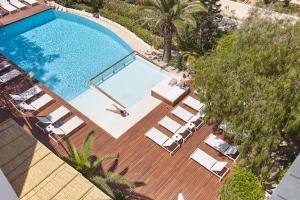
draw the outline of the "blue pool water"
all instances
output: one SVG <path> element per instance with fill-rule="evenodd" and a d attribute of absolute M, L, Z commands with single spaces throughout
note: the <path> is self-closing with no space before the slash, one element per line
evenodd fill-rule
<path fill-rule="evenodd" d="M 132 51 L 130 47 L 116 35 L 102 26 L 81 17 L 57 11 L 49 10 L 0 29 L 0 52 L 28 72 L 33 72 L 38 80 L 64 99 L 69 102 L 89 88 L 88 81 L 93 76 L 111 65 Z"/>

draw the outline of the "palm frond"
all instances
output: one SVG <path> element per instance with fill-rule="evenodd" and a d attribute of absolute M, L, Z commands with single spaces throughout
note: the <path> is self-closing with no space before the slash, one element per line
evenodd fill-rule
<path fill-rule="evenodd" d="M 89 133 L 84 142 L 83 147 L 83 156 L 86 157 L 87 160 L 91 155 L 91 151 L 92 145 L 94 141 L 95 135 L 93 131 Z"/>
<path fill-rule="evenodd" d="M 134 182 L 131 181 L 127 179 L 121 175 L 111 172 L 107 172 L 103 175 L 105 175 L 107 181 L 111 183 L 120 184 L 125 185 L 130 188 L 134 188 L 135 186 Z"/>
<path fill-rule="evenodd" d="M 66 158 L 72 162 L 76 162 L 76 161 L 80 160 L 80 156 L 78 151 L 74 144 L 67 139 L 67 147 L 68 149 L 67 156 Z"/>
<path fill-rule="evenodd" d="M 93 164 L 94 168 L 95 167 L 99 166 L 102 162 L 106 161 L 113 160 L 117 159 L 117 156 L 113 156 L 107 155 L 105 156 L 103 156 L 97 159 Z"/>
<path fill-rule="evenodd" d="M 94 183 L 96 185 L 104 192 L 108 195 L 113 198 L 115 198 L 114 192 L 113 191 L 109 185 L 108 186 L 107 181 L 105 178 L 98 176 L 96 176 L 92 178 L 92 180 Z"/>

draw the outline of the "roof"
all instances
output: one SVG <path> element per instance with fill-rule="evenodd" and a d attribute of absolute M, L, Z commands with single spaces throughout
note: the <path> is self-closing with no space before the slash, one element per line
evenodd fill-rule
<path fill-rule="evenodd" d="M 110 198 L 90 182 L 77 171 L 66 163 L 33 137 L 25 132 L 16 122 L 10 119 L 0 124 L 0 167 L 17 195 L 20 199 L 43 200 L 53 199 L 58 200 L 72 199 L 73 200 L 108 200 Z"/>
<path fill-rule="evenodd" d="M 293 162 L 291 166 L 273 193 L 270 199 L 273 200 L 299 200 L 300 194 L 300 189 L 299 191 L 300 185 L 300 155 L 298 155 L 294 162 Z"/>

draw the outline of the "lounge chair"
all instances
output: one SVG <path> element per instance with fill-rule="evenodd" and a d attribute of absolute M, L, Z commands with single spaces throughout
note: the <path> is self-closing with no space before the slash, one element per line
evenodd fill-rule
<path fill-rule="evenodd" d="M 183 126 L 181 125 L 167 116 L 164 117 L 164 118 L 159 121 L 159 125 L 160 125 L 168 130 L 173 133 L 177 133 L 175 132 L 177 131 Z"/>
<path fill-rule="evenodd" d="M 167 116 L 166 116 L 161 120 L 159 121 L 159 125 L 160 125 L 165 128 L 169 131 L 173 133 L 173 134 L 177 134 L 181 135 L 184 142 L 192 135 L 191 127 L 190 123 L 187 123 L 183 126 L 178 123 L 172 119 Z"/>
<path fill-rule="evenodd" d="M 21 9 L 26 7 L 26 5 L 21 2 L 17 0 L 10 0 L 10 4 L 11 4 L 16 7 L 16 8 Z"/>
<path fill-rule="evenodd" d="M 0 0 L 0 5 L 1 7 L 9 12 L 17 11 L 17 8 L 13 6 L 6 0 Z"/>
<path fill-rule="evenodd" d="M 29 104 L 28 104 L 25 102 L 21 102 L 19 105 L 20 109 L 24 111 L 36 112 L 41 109 L 48 104 L 53 101 L 53 98 L 47 94 L 45 94 L 43 95 Z"/>
<path fill-rule="evenodd" d="M 11 66 L 11 64 L 6 61 L 2 61 L 0 64 L 0 72 Z"/>
<path fill-rule="evenodd" d="M 190 158 L 191 158 L 198 163 L 204 167 L 219 178 L 220 180 L 221 181 L 224 176 L 229 172 L 229 168 L 227 166 L 226 168 L 227 162 L 224 162 L 218 161 L 200 149 L 198 148 L 191 154 Z"/>
<path fill-rule="evenodd" d="M 37 127 L 44 131 L 45 125 L 49 124 L 53 124 L 55 123 L 67 115 L 71 113 L 69 109 L 68 110 L 65 106 L 61 106 L 55 110 L 48 115 L 46 116 L 37 116 L 38 122 L 36 124 Z"/>
<path fill-rule="evenodd" d="M 25 91 L 20 94 L 10 94 L 11 99 L 15 101 L 26 101 L 38 94 L 42 92 L 43 90 L 38 86 L 34 86 Z"/>
<path fill-rule="evenodd" d="M 13 79 L 17 77 L 22 74 L 21 72 L 15 69 L 13 70 L 12 70 L 1 76 L 0 77 L 0 85 L 4 84 Z"/>
<path fill-rule="evenodd" d="M 1 11 L 0 9 L 0 18 L 5 16 L 9 14 L 10 13 L 6 10 L 2 9 Z"/>
<path fill-rule="evenodd" d="M 204 114 L 203 115 L 201 111 L 200 110 L 197 114 L 192 117 L 189 121 L 194 124 L 195 124 L 195 128 L 196 130 L 203 126 L 205 123 L 203 120 Z"/>
<path fill-rule="evenodd" d="M 38 1 L 34 0 L 24 0 L 25 2 L 31 5 L 39 4 L 38 3 Z"/>
<path fill-rule="evenodd" d="M 171 154 L 169 155 L 172 156 L 180 147 L 180 145 L 174 140 L 170 138 L 155 128 L 152 128 L 144 135 L 153 141 Z"/>
<path fill-rule="evenodd" d="M 202 119 L 202 115 L 199 113 L 198 113 L 195 115 L 194 115 L 185 109 L 180 106 L 177 106 L 176 108 L 172 110 L 172 114 L 179 118 L 187 123 L 189 122 L 194 124 L 195 125 L 195 129 L 197 129 L 203 125 L 204 123 L 204 121 Z"/>
<path fill-rule="evenodd" d="M 48 126 L 47 130 L 49 133 L 49 137 L 53 139 L 56 143 L 57 141 L 53 136 L 52 138 L 52 134 L 54 134 L 62 137 L 66 136 L 84 124 L 84 121 L 77 116 L 74 116 L 69 120 L 58 127 L 54 127 L 53 125 Z"/>
<path fill-rule="evenodd" d="M 185 109 L 180 106 L 178 106 L 174 109 L 173 109 L 171 113 L 177 117 L 185 122 L 188 122 L 194 115 Z"/>
<path fill-rule="evenodd" d="M 229 144 L 225 141 L 220 138 L 219 138 L 213 134 L 210 134 L 204 141 L 205 143 L 213 148 L 219 152 L 226 156 L 230 159 L 234 161 L 238 158 L 239 153 L 238 150 L 238 146 Z"/>
<path fill-rule="evenodd" d="M 205 104 L 202 103 L 196 99 L 190 96 L 188 96 L 183 100 L 183 104 L 184 104 L 193 109 L 197 111 L 199 111 L 205 108 Z"/>

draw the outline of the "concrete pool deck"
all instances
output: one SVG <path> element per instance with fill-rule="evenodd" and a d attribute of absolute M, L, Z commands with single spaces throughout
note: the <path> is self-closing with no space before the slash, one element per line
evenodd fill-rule
<path fill-rule="evenodd" d="M 118 114 L 105 110 L 108 109 L 115 109 L 112 105 L 116 103 L 93 87 L 92 87 L 80 95 L 70 102 L 71 105 L 77 109 L 91 120 L 100 127 L 110 134 L 113 138 L 117 139 L 137 123 L 144 117 L 159 105 L 161 101 L 151 96 L 150 94 L 146 96 L 134 105 L 126 110 L 130 115 L 126 117 L 122 117 Z"/>

